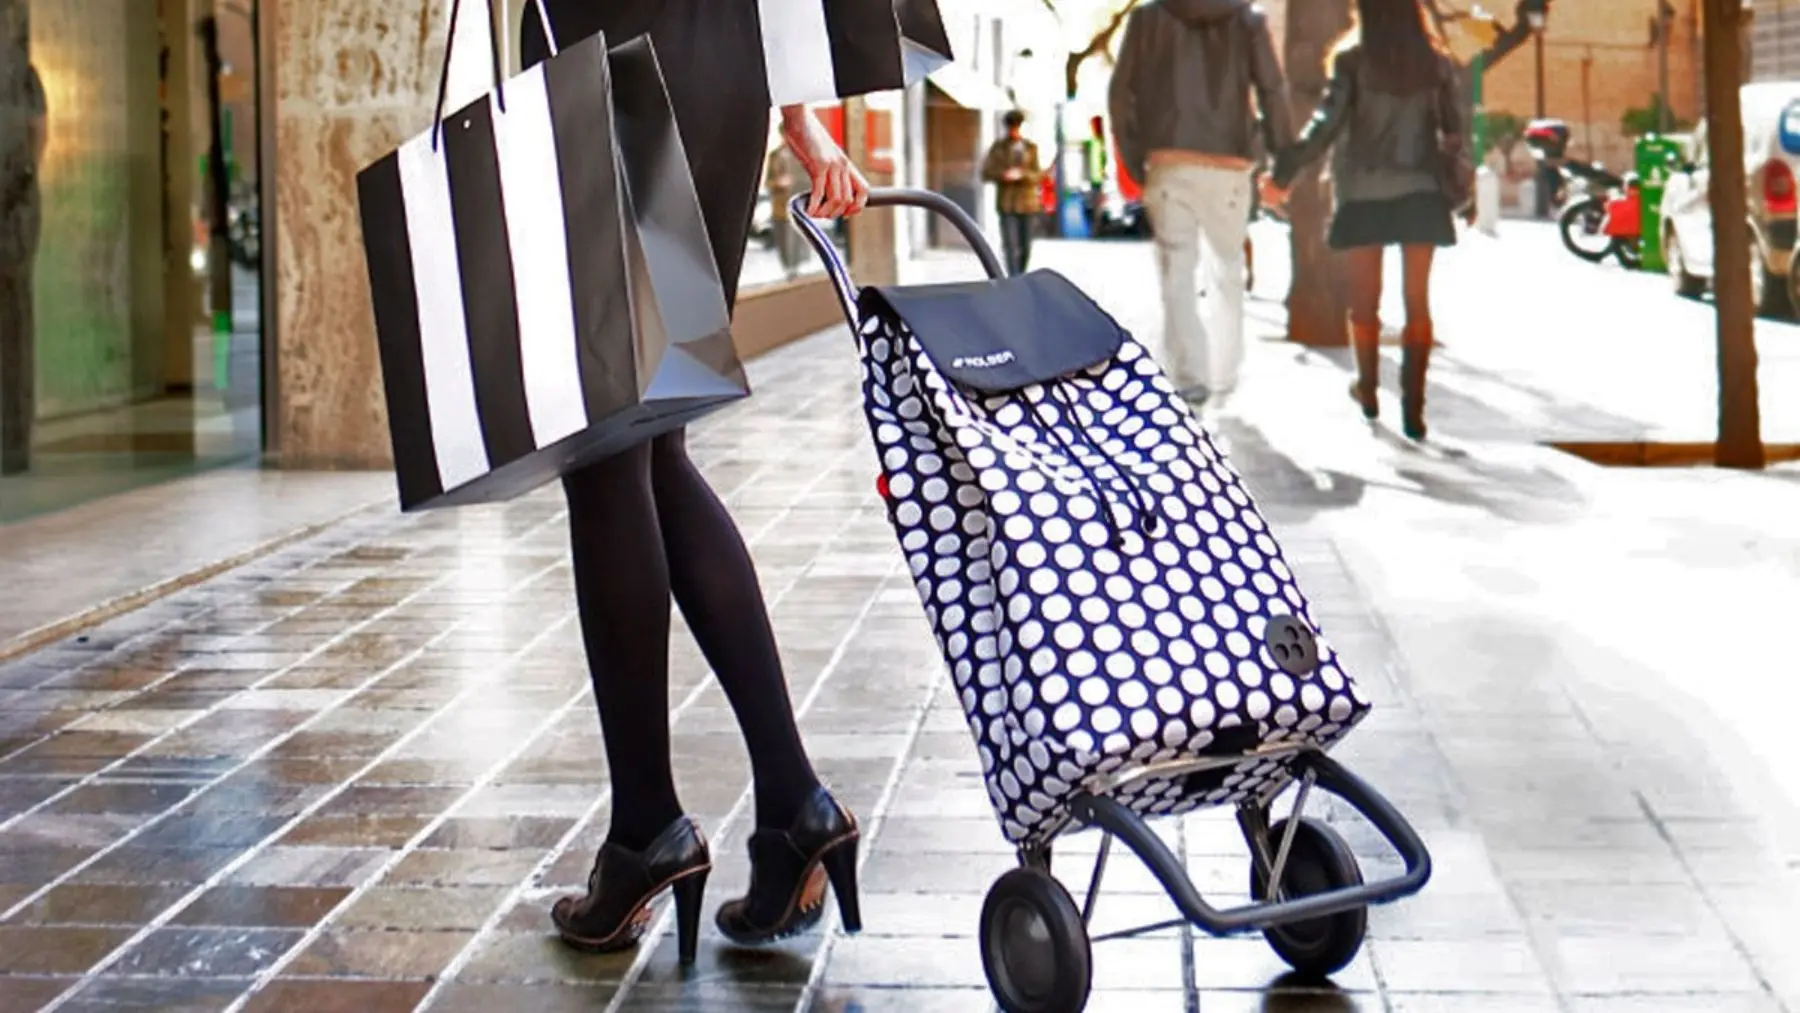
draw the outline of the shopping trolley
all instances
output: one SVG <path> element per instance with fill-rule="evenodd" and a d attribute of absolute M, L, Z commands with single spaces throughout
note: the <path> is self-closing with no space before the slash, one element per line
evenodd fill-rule
<path fill-rule="evenodd" d="M 1028 830 L 1001 820 L 1017 846 L 1018 866 L 998 878 L 987 894 L 980 921 L 980 949 L 991 989 L 1006 1013 L 1078 1013 L 1087 1003 L 1092 977 L 1091 943 L 1152 933 L 1188 924 L 1218 936 L 1260 931 L 1274 951 L 1303 976 L 1323 978 L 1341 970 L 1353 960 L 1365 940 L 1368 907 L 1410 896 L 1425 887 L 1432 869 L 1427 847 L 1394 806 L 1325 752 L 1326 743 L 1301 735 L 1267 736 L 1239 736 L 1237 747 L 1164 761 L 1128 764 L 1074 786 L 1054 817 Z M 1178 857 L 1143 815 L 1145 786 L 1205 784 L 1217 789 L 1221 771 L 1255 769 L 1265 774 L 1230 800 L 1249 853 L 1250 903 L 1223 909 L 1207 903 Z M 1114 842 L 1121 842 L 1146 865 L 1183 917 L 1091 937 L 1089 929 Z M 1398 876 L 1365 883 L 1357 858 L 1343 838 L 1325 821 L 1304 814 L 1313 791 L 1328 792 L 1362 815 L 1396 851 L 1404 867 Z M 866 358 L 870 353 L 862 293 L 853 283 L 843 259 L 820 226 L 804 214 L 807 194 L 792 200 L 792 220 L 817 251 Z M 874 189 L 867 206 L 923 209 L 941 215 L 960 231 L 992 280 L 1006 278 L 999 259 L 967 212 L 939 194 L 914 190 Z M 1084 901 L 1080 905 L 1051 873 L 1054 840 L 1085 828 L 1102 835 Z M 1320 664 L 1319 649 L 1299 623 L 1288 622 L 1281 628 L 1291 644 L 1271 647 L 1283 667 L 1296 675 Z M 1288 815 L 1276 819 L 1273 805 L 1290 786 L 1296 788 Z M 1206 803 L 1188 799 L 1168 811 L 1186 811 Z M 998 809 L 1003 799 L 989 783 Z"/>

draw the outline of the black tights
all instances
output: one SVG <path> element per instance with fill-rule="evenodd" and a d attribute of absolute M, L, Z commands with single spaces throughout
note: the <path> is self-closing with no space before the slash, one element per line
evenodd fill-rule
<path fill-rule="evenodd" d="M 777 648 L 751 557 L 730 515 L 687 455 L 684 435 L 678 431 L 566 477 L 578 604 L 613 785 L 611 841 L 640 850 L 683 811 L 675 791 L 670 757 L 669 676 L 670 599 L 672 594 L 735 713 L 751 757 L 758 825 L 786 828 L 817 781 L 798 734 Z"/>
<path fill-rule="evenodd" d="M 733 520 L 686 453 L 684 434 L 677 431 L 565 477 L 578 605 L 613 786 L 610 841 L 640 850 L 682 812 L 673 781 L 669 721 L 670 600 L 672 595 L 735 712 L 750 754 L 758 825 L 786 829 L 818 782 L 799 736 L 775 640 L 751 557 Z M 755 34 L 756 5 L 698 0 L 551 0 L 550 14 L 565 45 L 602 30 L 613 43 L 648 30 L 660 59 L 728 303 L 734 302 L 768 139 L 768 105 L 759 50 L 740 41 Z M 528 66 L 547 58 L 543 28 L 534 14 L 526 13 L 520 34 L 523 63 Z"/>

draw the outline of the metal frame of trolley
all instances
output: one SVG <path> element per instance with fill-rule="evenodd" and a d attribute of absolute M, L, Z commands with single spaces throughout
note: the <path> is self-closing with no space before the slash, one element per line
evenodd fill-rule
<path fill-rule="evenodd" d="M 1060 823 L 1017 850 L 1018 866 L 999 877 L 989 890 L 981 914 L 980 943 L 986 977 L 1005 1013 L 1079 1013 L 1086 1005 L 1092 983 L 1092 942 L 1135 937 L 1189 924 L 1217 937 L 1260 931 L 1277 954 L 1304 977 L 1323 978 L 1344 969 L 1358 954 L 1366 936 L 1368 907 L 1416 895 L 1431 878 L 1431 855 L 1415 830 L 1382 795 L 1310 742 L 1283 742 L 1236 753 L 1136 766 L 1100 778 L 1072 799 Z M 1180 859 L 1142 816 L 1114 797 L 1131 786 L 1214 771 L 1261 759 L 1284 761 L 1291 777 L 1236 805 L 1236 819 L 1250 852 L 1250 903 L 1218 909 L 1206 902 Z M 1144 863 L 1183 917 L 1092 937 L 1089 930 L 1114 842 L 1121 842 Z M 1397 876 L 1365 883 L 1357 858 L 1342 837 L 1324 821 L 1305 816 L 1305 806 L 1315 789 L 1334 795 L 1362 815 L 1398 854 L 1404 867 Z M 919 208 L 944 216 L 961 232 L 992 280 L 1007 277 L 996 253 L 970 215 L 943 195 L 921 190 L 874 188 L 866 206 Z M 1097 829 L 1102 836 L 1083 903 L 1079 905 L 1051 872 L 1053 840 L 1083 829 Z M 791 200 L 792 219 L 821 258 L 851 327 L 859 328 L 858 291 L 841 256 L 821 227 L 805 214 L 808 193 Z M 1287 817 L 1272 821 L 1273 803 L 1291 784 L 1298 786 Z"/>

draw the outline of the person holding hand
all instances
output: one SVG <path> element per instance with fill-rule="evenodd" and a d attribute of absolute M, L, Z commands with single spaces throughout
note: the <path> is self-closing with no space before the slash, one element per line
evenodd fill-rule
<path fill-rule="evenodd" d="M 1379 418 L 1380 316 L 1385 249 L 1399 246 L 1406 322 L 1402 337 L 1402 431 L 1415 442 L 1427 438 L 1424 410 L 1428 361 L 1435 340 L 1429 289 L 1436 251 L 1456 245 L 1455 215 L 1469 213 L 1474 171 L 1469 155 L 1470 124 L 1457 69 L 1422 0 L 1357 0 L 1354 25 L 1336 42 L 1328 58 L 1329 88 L 1294 144 L 1278 152 L 1264 192 L 1273 203 L 1281 204 L 1300 173 L 1330 153 L 1333 203 L 1328 246 L 1345 254 L 1350 322 L 1358 376 L 1350 392 L 1368 421 Z"/>

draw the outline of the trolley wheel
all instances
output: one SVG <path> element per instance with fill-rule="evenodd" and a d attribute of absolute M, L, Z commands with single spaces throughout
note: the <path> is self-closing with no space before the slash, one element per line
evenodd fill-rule
<path fill-rule="evenodd" d="M 992 991 L 1004 1013 L 1078 1013 L 1086 1007 L 1092 980 L 1092 961 L 1089 937 L 1078 906 L 1061 884 L 1048 873 L 1038 868 L 1016 868 L 1001 876 L 989 890 L 982 910 L 980 936 L 984 969 Z"/>
<path fill-rule="evenodd" d="M 1262 933 L 1270 945 L 1293 969 L 1306 977 L 1324 978 L 1343 969 L 1355 958 L 1363 943 L 1367 928 L 1367 908 L 1359 908 L 1328 916 L 1272 926 Z M 1363 878 L 1354 854 L 1340 835 L 1323 822 L 1303 817 L 1295 833 L 1283 872 L 1282 896 L 1296 898 L 1363 884 Z M 1253 860 L 1251 874 L 1252 897 L 1266 897 L 1267 873 Z M 1268 838 L 1273 851 L 1286 833 L 1287 819 L 1272 826 Z"/>

